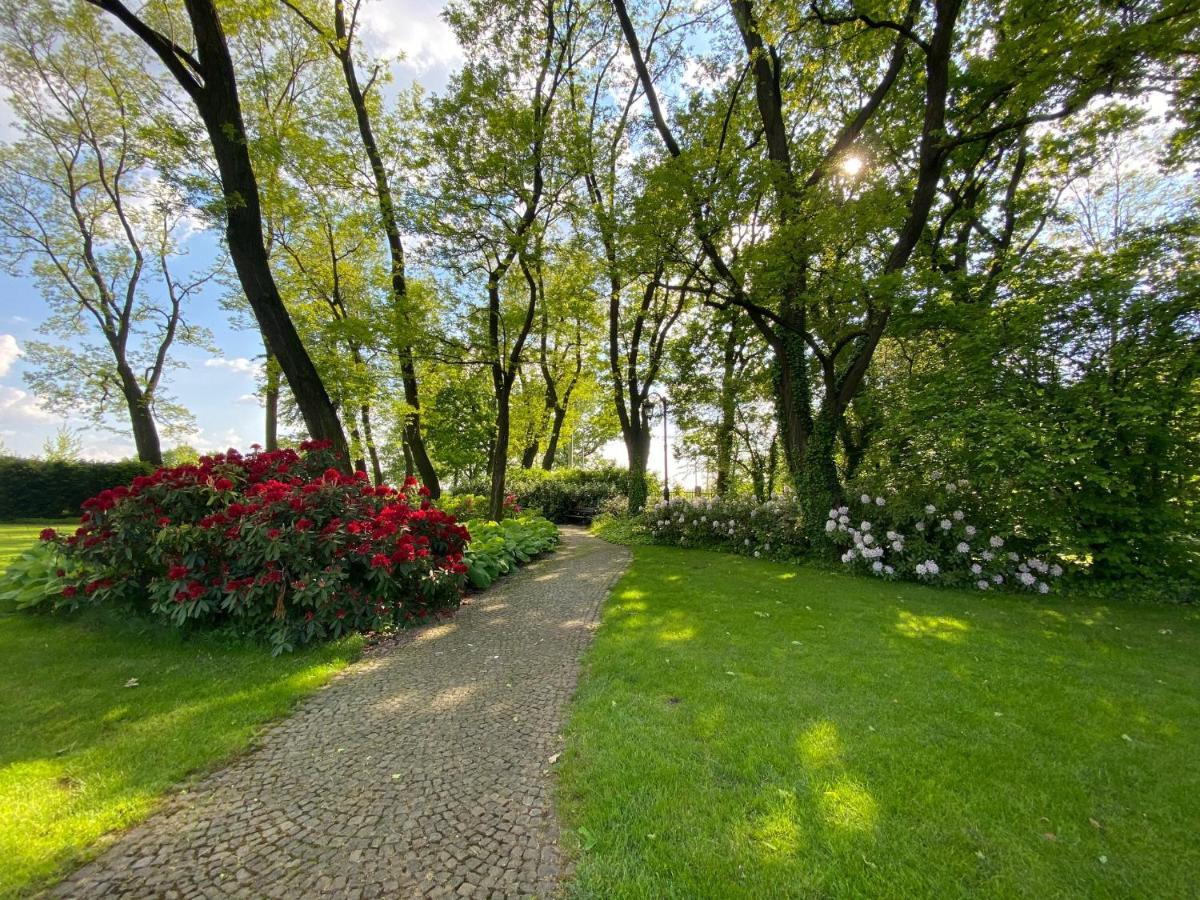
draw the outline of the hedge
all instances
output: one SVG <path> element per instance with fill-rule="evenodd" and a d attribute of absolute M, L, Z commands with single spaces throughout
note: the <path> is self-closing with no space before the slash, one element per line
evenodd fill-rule
<path fill-rule="evenodd" d="M 510 471 L 507 480 L 507 490 L 514 495 L 517 503 L 523 508 L 539 510 L 542 515 L 553 522 L 562 522 L 575 510 L 583 508 L 599 509 L 604 501 L 627 496 L 630 475 L 627 469 L 609 465 L 586 469 L 569 468 L 555 469 L 548 472 L 540 469 Z M 489 486 L 485 483 L 461 485 L 454 493 L 487 495 Z M 653 498 L 659 489 L 656 477 L 648 473 L 647 478 L 649 496 Z"/>
<path fill-rule="evenodd" d="M 71 517 L 77 516 L 84 501 L 106 489 L 131 482 L 135 477 L 153 472 L 153 468 L 135 460 L 115 462 L 55 462 L 6 456 L 0 456 L 0 520 Z"/>

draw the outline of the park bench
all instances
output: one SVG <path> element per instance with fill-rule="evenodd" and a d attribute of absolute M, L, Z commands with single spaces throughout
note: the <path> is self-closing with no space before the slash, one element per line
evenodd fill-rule
<path fill-rule="evenodd" d="M 563 515 L 564 522 L 568 522 L 577 523 L 583 525 L 590 525 L 595 516 L 598 514 L 598 509 L 594 507 L 579 506 L 572 508 Z"/>

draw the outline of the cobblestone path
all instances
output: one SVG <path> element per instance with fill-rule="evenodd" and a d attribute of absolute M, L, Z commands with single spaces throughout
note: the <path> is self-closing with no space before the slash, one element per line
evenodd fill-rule
<path fill-rule="evenodd" d="M 628 550 L 566 528 L 559 550 L 476 596 L 452 621 L 417 632 L 412 640 L 358 662 L 263 737 L 260 747 L 166 802 L 166 806 L 56 888 L 54 896 L 165 898 L 223 897 L 549 897 L 556 893 L 560 868 L 549 759 L 559 752 L 565 706 L 575 687 L 581 654 L 590 641 L 600 602 L 626 565 Z"/>

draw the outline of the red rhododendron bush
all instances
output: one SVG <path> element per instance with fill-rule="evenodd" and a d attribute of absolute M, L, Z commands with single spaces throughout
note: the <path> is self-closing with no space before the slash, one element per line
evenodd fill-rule
<path fill-rule="evenodd" d="M 306 442 L 296 451 L 255 452 L 244 456 L 234 450 L 200 459 L 199 464 L 163 469 L 87 500 L 81 526 L 71 538 L 43 532 L 43 538 L 60 544 L 67 563 L 64 570 L 88 573 L 62 590 L 65 604 L 126 603 L 182 626 L 225 627 L 267 638 L 277 652 L 314 640 L 447 614 L 460 603 L 466 569 L 461 559 L 469 534 L 452 516 L 432 505 L 427 491 L 410 478 L 401 489 L 371 485 L 362 472 L 349 477 L 336 469 L 326 442 Z"/>

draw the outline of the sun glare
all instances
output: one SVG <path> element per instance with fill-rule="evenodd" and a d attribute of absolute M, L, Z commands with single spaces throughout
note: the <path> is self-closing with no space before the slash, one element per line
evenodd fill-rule
<path fill-rule="evenodd" d="M 843 157 L 840 163 L 840 167 L 843 174 L 851 177 L 855 177 L 861 172 L 865 165 L 864 161 L 860 156 L 854 155 L 848 155 Z"/>

